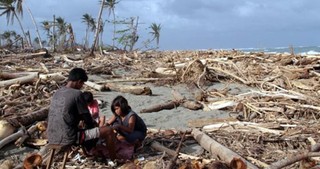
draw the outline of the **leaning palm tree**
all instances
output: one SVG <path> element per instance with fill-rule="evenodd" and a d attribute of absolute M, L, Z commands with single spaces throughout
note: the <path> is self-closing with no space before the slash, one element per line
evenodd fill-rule
<path fill-rule="evenodd" d="M 75 44 L 75 37 L 73 29 L 71 24 L 70 22 L 67 26 L 67 33 L 69 34 L 69 38 L 67 42 L 69 44 L 70 44 L 71 51 L 73 51 Z"/>
<path fill-rule="evenodd" d="M 46 21 L 43 21 L 41 22 L 42 26 L 41 24 L 42 29 L 46 32 L 47 38 L 47 39 L 50 43 L 51 40 L 49 39 L 51 38 L 50 31 L 51 27 L 50 22 L 45 20 Z"/>
<path fill-rule="evenodd" d="M 113 0 L 106 0 L 105 6 L 109 11 L 109 18 L 112 12 L 113 20 L 113 33 L 112 44 L 112 48 L 116 47 L 115 46 L 115 40 L 116 28 L 115 13 L 115 6 L 118 2 L 119 4 L 119 1 Z"/>
<path fill-rule="evenodd" d="M 6 31 L 1 34 L 1 39 L 3 39 L 5 43 L 5 45 L 11 45 L 12 44 L 11 35 L 12 32 L 10 31 Z"/>
<path fill-rule="evenodd" d="M 23 11 L 22 0 L 14 0 L 16 3 L 16 11 L 22 18 L 23 16 Z"/>
<path fill-rule="evenodd" d="M 7 20 L 7 24 L 9 24 L 11 19 L 11 24 L 13 24 L 14 18 L 14 16 L 17 20 L 21 29 L 25 39 L 26 39 L 28 47 L 29 45 L 30 47 L 30 42 L 28 40 L 26 33 L 18 16 L 17 13 L 18 11 L 22 16 L 22 8 L 21 10 L 19 6 L 17 9 L 14 7 L 14 3 L 16 3 L 16 0 L 0 0 L 0 10 L 4 10 L 3 11 L 0 15 L 0 16 L 5 15 L 6 15 Z"/>
<path fill-rule="evenodd" d="M 63 18 L 59 17 L 57 18 L 56 19 L 57 23 L 55 24 L 57 24 L 58 34 L 57 34 L 59 41 L 59 48 L 60 46 L 61 50 L 64 45 L 66 40 L 67 30 L 67 24 Z"/>
<path fill-rule="evenodd" d="M 102 24 L 101 22 L 100 27 L 99 31 L 100 29 L 99 35 L 100 33 L 100 46 L 102 47 L 103 46 L 103 42 L 102 38 L 103 36 L 104 28 L 106 21 L 103 22 L 101 19 Z"/>
<path fill-rule="evenodd" d="M 25 0 L 24 2 L 25 6 L 27 9 L 32 21 L 34 26 L 36 30 L 37 35 L 39 42 L 40 49 L 41 48 L 43 48 L 42 42 L 38 27 L 37 23 L 36 23 L 32 13 L 29 7 L 27 5 Z M 20 2 L 21 1 L 21 4 L 22 2 L 22 0 L 19 0 L 18 1 L 19 3 L 17 3 L 17 7 L 18 5 Z M 22 4 L 21 5 L 18 6 L 21 6 L 21 12 L 22 10 Z"/>
<path fill-rule="evenodd" d="M 156 44 L 158 49 L 159 47 L 160 33 L 161 28 L 161 24 L 152 23 L 150 27 L 148 28 L 151 28 L 151 32 L 148 32 L 153 35 L 153 39 L 152 40 L 156 39 Z"/>
<path fill-rule="evenodd" d="M 96 30 L 95 29 L 94 41 L 91 48 L 90 55 L 91 56 L 95 55 L 94 54 L 94 50 L 95 50 L 98 37 L 98 35 L 100 31 L 99 32 L 101 22 L 100 22 L 101 20 L 103 9 L 105 2 L 105 0 L 102 0 L 101 3 L 101 4 L 98 16 Z"/>
<path fill-rule="evenodd" d="M 84 45 L 84 49 L 87 49 L 88 47 L 88 39 L 90 27 L 92 24 L 92 20 L 93 20 L 92 16 L 87 13 L 85 14 L 84 14 L 82 18 L 82 22 L 86 24 L 87 28 L 86 26 L 85 40 Z"/>
<path fill-rule="evenodd" d="M 95 34 L 97 24 L 94 18 L 92 18 L 89 22 L 90 32 L 93 32 L 91 33 Z M 99 41 L 99 36 L 98 35 L 96 43 L 97 42 Z"/>

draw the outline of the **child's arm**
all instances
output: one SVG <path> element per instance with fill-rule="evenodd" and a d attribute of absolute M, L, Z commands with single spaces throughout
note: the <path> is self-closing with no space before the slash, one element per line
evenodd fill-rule
<path fill-rule="evenodd" d="M 107 121 L 106 125 L 111 125 L 115 122 L 116 118 L 115 114 L 114 116 L 113 114 L 112 117 Z"/>
<path fill-rule="evenodd" d="M 129 119 L 129 126 L 127 127 L 123 125 L 121 125 L 115 126 L 115 127 L 114 129 L 123 131 L 129 133 L 133 132 L 135 127 L 136 118 L 137 117 L 133 115 L 133 117 L 132 115 Z"/>

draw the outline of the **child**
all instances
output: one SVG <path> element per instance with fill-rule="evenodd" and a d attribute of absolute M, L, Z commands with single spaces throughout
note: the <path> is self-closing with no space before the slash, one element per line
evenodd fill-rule
<path fill-rule="evenodd" d="M 107 125 L 112 125 L 113 129 L 117 131 L 117 139 L 121 141 L 122 141 L 126 140 L 128 143 L 132 143 L 139 146 L 146 136 L 146 132 L 147 130 L 146 126 L 144 122 L 136 113 L 132 111 L 130 106 L 128 105 L 128 101 L 122 96 L 117 96 L 113 101 L 111 107 L 112 113 L 113 111 L 113 116 L 108 120 Z"/>
<path fill-rule="evenodd" d="M 89 110 L 93 119 L 99 124 L 99 127 L 103 126 L 105 122 L 105 116 L 100 117 L 99 112 L 99 107 L 98 103 L 96 99 L 93 99 L 93 94 L 90 92 L 86 91 L 82 93 L 83 96 L 87 104 Z"/>

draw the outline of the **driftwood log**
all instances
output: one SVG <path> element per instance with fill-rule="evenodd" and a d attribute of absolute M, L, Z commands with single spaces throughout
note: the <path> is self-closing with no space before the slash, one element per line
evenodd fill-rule
<path fill-rule="evenodd" d="M 72 60 L 68 58 L 72 56 L 62 55 L 60 56 L 64 59 L 63 60 L 69 63 L 76 64 L 83 64 L 84 63 L 83 60 Z"/>
<path fill-rule="evenodd" d="M 13 126 L 17 128 L 21 126 L 27 126 L 37 121 L 41 121 L 46 119 L 48 114 L 49 106 L 48 106 L 41 109 L 27 114 L 22 116 L 14 117 L 7 119 L 8 122 Z"/>
<path fill-rule="evenodd" d="M 124 79 L 119 79 L 105 80 L 97 82 L 100 84 L 101 82 L 101 84 L 104 83 L 112 83 L 127 82 L 146 82 L 161 81 L 168 81 L 173 80 L 175 79 L 170 77 L 168 78 L 140 78 Z"/>
<path fill-rule="evenodd" d="M 187 97 L 182 96 L 182 94 L 175 90 L 171 90 L 173 91 L 171 93 L 173 97 L 176 102 L 182 102 L 187 99 L 185 98 Z"/>
<path fill-rule="evenodd" d="M 62 81 L 68 79 L 64 76 L 63 76 L 62 72 L 55 72 L 57 73 L 45 74 L 40 74 L 39 77 L 40 79 L 45 80 L 49 80 Z"/>
<path fill-rule="evenodd" d="M 25 128 L 24 127 L 17 132 L 5 138 L 0 141 L 0 149 L 9 143 L 13 141 L 18 139 L 18 138 L 22 136 L 27 132 Z"/>
<path fill-rule="evenodd" d="M 85 86 L 86 85 L 98 91 L 102 91 L 106 90 L 106 87 L 104 85 L 100 85 L 90 81 L 86 81 L 88 82 L 85 82 Z"/>
<path fill-rule="evenodd" d="M 38 78 L 38 73 L 36 72 L 28 72 L 24 73 L 21 73 L 19 74 L 20 76 L 13 79 L 8 80 L 0 81 L 0 87 L 4 87 L 9 86 L 13 84 L 20 83 L 18 84 L 22 84 L 34 81 Z M 11 75 L 14 76 L 16 75 Z"/>
<path fill-rule="evenodd" d="M 197 119 L 189 120 L 188 123 L 188 127 L 193 128 L 202 127 L 208 125 L 220 123 L 225 122 L 234 122 L 238 121 L 237 119 L 232 117 L 227 117 L 229 118 L 209 118 Z"/>
<path fill-rule="evenodd" d="M 276 162 L 271 164 L 267 169 L 280 169 L 284 167 L 288 166 L 296 162 L 306 159 L 310 157 L 320 157 L 320 152 L 305 152 L 307 153 L 295 154 L 293 157 L 280 160 Z"/>
<path fill-rule="evenodd" d="M 173 97 L 175 101 L 181 103 L 178 105 L 180 105 L 188 109 L 193 110 L 198 110 L 203 108 L 203 105 L 196 101 L 191 100 L 187 100 L 186 97 L 182 96 L 182 94 L 175 90 L 173 90 L 172 93 Z"/>
<path fill-rule="evenodd" d="M 24 56 L 25 59 L 30 59 L 38 57 L 42 57 L 40 56 L 45 57 L 49 57 L 50 56 L 47 51 L 41 51 L 41 52 L 29 54 Z"/>
<path fill-rule="evenodd" d="M 145 109 L 143 109 L 139 112 L 142 113 L 147 113 L 156 112 L 166 109 L 166 110 L 170 110 L 179 106 L 179 103 L 175 101 L 170 101 L 168 102 L 159 104 Z"/>
<path fill-rule="evenodd" d="M 16 141 L 15 144 L 17 146 L 21 146 L 27 138 L 31 137 L 29 136 L 31 135 L 37 131 L 37 130 L 41 130 L 40 128 L 45 125 L 46 125 L 46 122 L 42 121 L 43 122 L 37 122 L 39 123 L 35 124 L 28 128 L 27 132 Z M 46 128 L 45 126 L 45 128 L 44 131 Z"/>
<path fill-rule="evenodd" d="M 203 108 L 203 105 L 196 101 L 189 100 L 185 100 L 187 101 L 184 101 L 181 105 L 186 108 L 192 110 L 198 110 Z"/>
<path fill-rule="evenodd" d="M 194 138 L 195 138 L 202 147 L 211 153 L 211 154 L 216 156 L 223 161 L 229 164 L 230 164 L 233 159 L 236 158 L 240 159 L 246 164 L 249 169 L 258 169 L 258 167 L 252 164 L 247 161 L 242 157 L 224 146 L 214 140 L 204 133 L 197 129 L 193 129 L 192 133 Z"/>
<path fill-rule="evenodd" d="M 152 92 L 150 88 L 149 87 L 141 86 L 124 85 L 117 84 L 113 83 L 108 83 L 104 86 L 107 88 L 113 91 L 116 91 L 124 93 L 129 93 L 137 95 L 152 95 Z"/>
<path fill-rule="evenodd" d="M 1 72 L 0 73 L 0 79 L 7 80 L 16 78 L 24 76 L 30 72 L 25 72 L 15 73 Z"/>
<path fill-rule="evenodd" d="M 158 142 L 157 141 L 153 141 L 151 144 L 151 147 L 156 150 L 160 152 L 165 152 L 171 156 L 175 156 L 176 155 L 176 151 L 170 149 L 162 145 Z M 183 159 L 201 160 L 205 163 L 206 163 L 206 164 L 211 162 L 214 160 L 204 159 L 199 157 L 188 155 L 183 153 L 179 153 L 179 157 Z"/>

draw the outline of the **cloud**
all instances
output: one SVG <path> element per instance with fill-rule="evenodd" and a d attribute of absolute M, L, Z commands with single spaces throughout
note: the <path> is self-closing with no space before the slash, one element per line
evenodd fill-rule
<path fill-rule="evenodd" d="M 177 49 L 219 47 L 251 47 L 264 45 L 269 46 L 279 45 L 283 46 L 287 46 L 289 42 L 314 44 L 320 41 L 315 40 L 319 32 L 320 23 L 319 21 L 320 17 L 318 8 L 320 1 L 316 0 L 309 0 L 305 1 L 299 0 L 269 0 L 267 1 L 251 0 L 166 0 L 121 0 L 116 6 L 115 11 L 117 20 L 139 16 L 139 33 L 143 39 L 150 37 L 148 28 L 151 23 L 161 24 L 162 28 L 160 38 L 160 46 L 164 49 Z M 85 27 L 81 19 L 83 14 L 87 13 L 96 18 L 99 11 L 99 1 L 77 0 L 47 0 L 43 1 L 33 0 L 27 0 L 26 2 L 32 11 L 38 24 L 44 20 L 53 20 L 53 15 L 60 16 L 73 25 L 78 41 L 84 37 Z M 4 30 L 14 28 L 19 31 L 16 21 L 14 26 L 6 26 L 5 17 L 0 17 L 0 33 Z M 23 25 L 28 29 L 32 31 L 34 28 L 25 9 L 23 21 Z M 112 32 L 112 26 L 106 23 L 105 32 L 105 38 L 110 44 L 110 39 Z M 103 14 L 104 19 L 108 19 L 108 11 Z M 309 43 L 306 39 L 310 39 Z"/>

